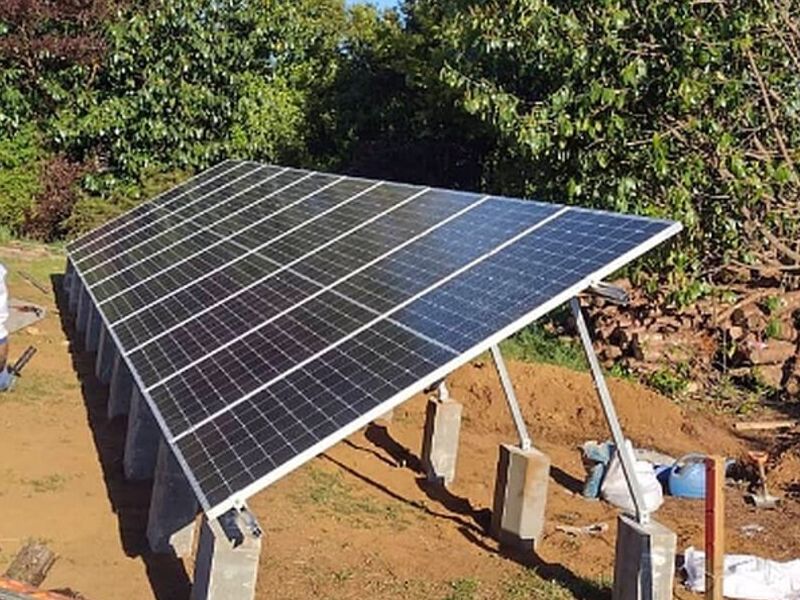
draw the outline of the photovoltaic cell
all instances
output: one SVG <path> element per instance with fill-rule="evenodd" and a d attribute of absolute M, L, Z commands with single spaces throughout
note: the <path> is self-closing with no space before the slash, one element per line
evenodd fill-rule
<path fill-rule="evenodd" d="M 681 226 L 670 222 L 539 203 L 352 178 L 229 160 L 72 243 L 69 257 L 144 395 L 205 508 L 213 517 L 230 507 L 234 498 L 245 498 L 474 356 L 676 233 Z"/>
<path fill-rule="evenodd" d="M 130 226 L 139 221 L 145 216 L 159 209 L 161 215 L 165 214 L 170 205 L 177 202 L 183 198 L 187 191 L 194 189 L 204 183 L 217 178 L 222 174 L 238 164 L 234 161 L 224 161 L 184 183 L 165 192 L 149 202 L 140 205 L 131 211 L 109 221 L 67 245 L 67 249 L 73 261 L 77 261 L 90 252 L 89 246 L 100 247 L 112 232 L 117 232 L 124 226 Z"/>
<path fill-rule="evenodd" d="M 217 177 L 189 190 L 182 195 L 180 206 L 171 210 L 166 210 L 159 206 L 144 216 L 143 221 L 129 223 L 114 231 L 105 239 L 100 239 L 86 247 L 83 256 L 75 261 L 75 266 L 80 268 L 83 273 L 112 257 L 165 232 L 169 232 L 174 225 L 179 224 L 196 212 L 195 206 L 201 202 L 207 203 L 209 199 L 223 201 L 230 191 L 236 189 L 236 184 L 245 179 L 253 180 L 258 178 L 258 174 L 263 167 L 256 164 L 248 163 L 234 166 L 231 170 L 226 171 Z"/>

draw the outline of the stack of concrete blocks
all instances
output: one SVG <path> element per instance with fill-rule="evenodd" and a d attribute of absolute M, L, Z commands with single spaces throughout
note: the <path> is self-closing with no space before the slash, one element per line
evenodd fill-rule
<path fill-rule="evenodd" d="M 194 549 L 195 523 L 199 508 L 196 497 L 173 453 L 164 441 L 160 429 L 128 367 L 82 281 L 68 262 L 65 281 L 69 310 L 76 315 L 75 328 L 86 352 L 97 353 L 94 370 L 98 380 L 109 386 L 108 418 L 127 415 L 128 420 L 123 461 L 124 473 L 129 480 L 154 480 L 146 534 L 151 550 L 156 553 L 168 553 L 180 557 L 189 557 Z M 260 551 L 260 537 L 251 535 L 242 536 L 234 543 L 217 522 L 203 518 L 195 566 L 195 583 L 191 596 L 196 600 L 227 600 L 233 598 L 246 600 L 253 597 Z"/>

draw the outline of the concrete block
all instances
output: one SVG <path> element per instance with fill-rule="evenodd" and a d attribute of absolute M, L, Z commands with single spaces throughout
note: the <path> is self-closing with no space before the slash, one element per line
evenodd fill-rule
<path fill-rule="evenodd" d="M 128 414 L 134 387 L 134 382 L 125 362 L 121 355 L 116 350 L 114 355 L 110 384 L 108 406 L 108 416 L 109 420 L 115 418 L 116 416 Z"/>
<path fill-rule="evenodd" d="M 142 398 L 138 389 L 134 387 L 131 397 L 123 459 L 123 466 L 125 477 L 131 480 L 145 480 L 153 478 L 156 466 L 159 447 L 162 436 L 159 428 L 147 405 L 146 401 Z"/>
<path fill-rule="evenodd" d="M 199 508 L 196 497 L 181 468 L 168 446 L 162 441 L 159 446 L 147 526 L 147 538 L 152 551 L 158 553 L 170 553 L 180 557 L 190 556 L 193 548 L 195 524 L 195 519 Z"/>
<path fill-rule="evenodd" d="M 95 365 L 95 374 L 98 380 L 104 384 L 109 385 L 111 378 L 114 364 L 117 353 L 116 347 L 113 340 L 106 327 L 101 324 L 101 328 Z"/>
<path fill-rule="evenodd" d="M 91 312 L 91 300 L 84 286 L 80 286 L 76 314 L 75 329 L 78 334 L 81 334 L 85 332 Z"/>
<path fill-rule="evenodd" d="M 202 522 L 195 565 L 194 582 L 192 593 L 192 600 L 252 600 L 254 596 L 261 549 L 261 537 L 243 536 L 241 543 L 234 547 L 230 540 L 223 534 L 217 522 L 210 524 L 204 517 Z"/>
<path fill-rule="evenodd" d="M 63 292 L 69 297 L 69 295 L 73 282 L 76 279 L 73 265 L 70 259 L 67 259 L 65 269 L 64 276 L 62 282 L 63 286 L 62 287 Z"/>
<path fill-rule="evenodd" d="M 84 349 L 86 352 L 95 353 L 98 351 L 103 325 L 101 316 L 98 309 L 92 305 L 86 326 Z"/>
<path fill-rule="evenodd" d="M 549 473 L 551 461 L 548 456 L 534 448 L 527 450 L 508 444 L 500 444 L 491 525 L 492 535 L 503 545 L 525 550 L 534 550 L 543 533 Z"/>
<path fill-rule="evenodd" d="M 428 480 L 435 481 L 448 485 L 453 482 L 455 478 L 461 420 L 463 406 L 459 403 L 451 400 L 441 401 L 430 399 L 427 405 L 421 458 Z"/>
<path fill-rule="evenodd" d="M 620 515 L 618 519 L 614 580 L 612 600 L 671 600 L 673 596 L 673 587 L 677 538 L 675 533 L 657 522 L 651 521 L 644 526 L 628 515 Z"/>
<path fill-rule="evenodd" d="M 69 290 L 68 305 L 69 312 L 72 314 L 77 314 L 78 305 L 81 289 L 83 286 L 82 282 L 76 273 L 73 272 Z"/>

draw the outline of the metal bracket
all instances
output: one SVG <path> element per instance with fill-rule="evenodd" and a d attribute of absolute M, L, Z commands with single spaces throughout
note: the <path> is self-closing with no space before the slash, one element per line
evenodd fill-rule
<path fill-rule="evenodd" d="M 622 305 L 626 305 L 630 302 L 630 297 L 627 291 L 620 287 L 603 281 L 598 281 L 591 284 L 589 288 L 590 292 L 607 300 L 615 304 Z"/>
<path fill-rule="evenodd" d="M 643 494 L 635 475 L 635 456 L 626 443 L 613 402 L 607 387 L 602 370 L 594 350 L 589 330 L 577 298 L 571 298 L 570 306 L 575 319 L 582 345 L 593 376 L 595 386 L 599 396 L 602 408 L 621 462 L 622 469 L 634 504 L 637 522 L 646 525 L 649 521 L 649 514 L 644 506 Z"/>
<path fill-rule="evenodd" d="M 512 382 L 505 363 L 500 349 L 498 345 L 493 345 L 490 349 L 494 363 L 504 391 L 506 398 L 520 441 L 520 448 L 525 451 L 530 450 L 532 446 L 532 442 L 527 430 L 516 396 L 514 391 Z"/>
<path fill-rule="evenodd" d="M 221 532 L 231 543 L 234 548 L 240 546 L 244 541 L 246 536 L 256 538 L 263 536 L 263 531 L 255 516 L 251 512 L 246 504 L 239 504 L 220 516 L 217 520 Z"/>

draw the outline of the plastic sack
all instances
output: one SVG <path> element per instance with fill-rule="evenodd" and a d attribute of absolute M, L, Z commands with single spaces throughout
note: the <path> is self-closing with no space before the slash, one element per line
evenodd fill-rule
<path fill-rule="evenodd" d="M 745 600 L 800 600 L 800 559 L 782 563 L 748 555 L 725 555 L 724 560 L 723 593 L 725 597 Z M 685 552 L 683 568 L 687 575 L 686 585 L 692 592 L 705 592 L 705 553 L 690 546 Z"/>
<path fill-rule="evenodd" d="M 603 499 L 631 514 L 635 513 L 635 507 L 624 474 L 618 452 L 615 452 L 608 467 L 601 489 L 601 495 Z M 644 508 L 647 512 L 654 512 L 663 504 L 663 491 L 654 471 L 653 465 L 646 461 L 635 461 L 635 475 L 643 494 Z M 633 456 L 633 449 L 630 441 L 625 442 Z"/>

